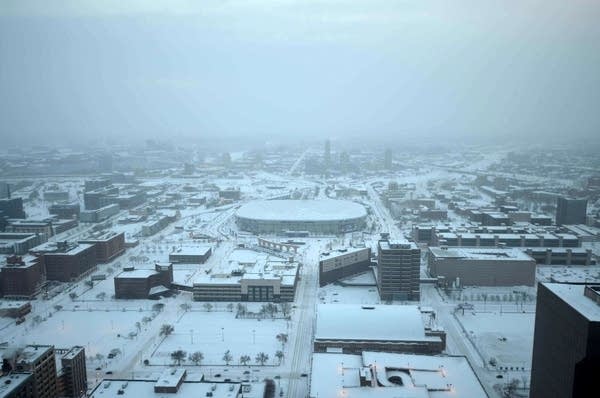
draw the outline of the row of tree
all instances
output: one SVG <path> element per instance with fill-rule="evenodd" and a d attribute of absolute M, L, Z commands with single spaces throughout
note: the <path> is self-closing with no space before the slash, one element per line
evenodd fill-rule
<path fill-rule="evenodd" d="M 174 363 L 178 366 L 187 359 L 195 365 L 200 365 L 204 358 L 204 354 L 199 351 L 194 352 L 188 355 L 186 351 L 180 349 L 172 352 L 170 356 Z M 255 357 L 255 364 L 264 365 L 269 359 L 269 355 L 263 352 L 259 352 Z M 228 366 L 233 362 L 234 358 L 229 349 L 223 355 L 222 359 L 226 364 Z M 252 358 L 248 355 L 244 354 L 239 357 L 239 364 L 246 366 L 250 364 Z M 277 349 L 275 356 L 280 364 L 283 361 L 284 355 L 283 351 Z"/>

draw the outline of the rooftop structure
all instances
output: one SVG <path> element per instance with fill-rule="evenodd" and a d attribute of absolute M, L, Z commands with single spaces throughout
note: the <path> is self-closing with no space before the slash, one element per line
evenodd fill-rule
<path fill-rule="evenodd" d="M 395 398 L 399 397 L 416 398 L 433 398 L 456 397 L 485 398 L 487 395 L 465 357 L 461 356 L 434 356 L 371 352 L 363 352 L 362 355 L 352 355 L 328 353 L 315 353 L 313 357 L 309 398 L 328 397 L 369 398 Z"/>
<path fill-rule="evenodd" d="M 226 398 L 263 398 L 265 387 L 264 383 L 215 382 L 205 381 L 183 381 L 176 392 L 165 393 L 156 391 L 155 388 L 157 384 L 161 383 L 160 380 L 133 380 L 120 379 L 116 380 L 102 380 L 89 396 L 92 398 L 133 398 L 146 397 L 150 398 L 154 397 L 161 398 L 167 396 L 171 396 L 174 398 L 196 398 L 201 397 Z"/>

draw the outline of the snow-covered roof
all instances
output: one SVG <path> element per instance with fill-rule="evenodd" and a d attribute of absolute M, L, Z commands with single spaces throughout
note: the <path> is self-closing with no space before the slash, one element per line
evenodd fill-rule
<path fill-rule="evenodd" d="M 313 353 L 310 389 L 310 397 L 334 397 L 341 396 L 349 398 L 421 398 L 468 397 L 473 398 L 488 397 L 465 357 L 461 356 L 438 356 L 369 352 L 363 352 L 362 355 L 352 355 L 333 353 Z M 360 379 L 361 375 L 368 383 L 372 380 L 376 387 L 368 384 L 361 386 Z M 394 383 L 398 380 L 402 380 L 402 385 Z"/>
<path fill-rule="evenodd" d="M 513 261 L 517 260 L 524 261 L 533 261 L 532 258 L 525 254 L 522 250 L 514 249 L 482 248 L 472 248 L 454 247 L 446 249 L 431 246 L 430 251 L 436 259 L 460 259 L 477 261 L 486 260 L 506 261 L 508 260 Z"/>
<path fill-rule="evenodd" d="M 183 382 L 180 387 L 177 393 L 154 393 L 155 380 L 103 380 L 90 395 L 91 398 L 128 398 L 151 397 L 161 397 L 168 396 L 176 398 L 193 398 L 211 396 L 214 398 L 235 398 L 239 396 L 238 391 L 243 387 L 240 383 L 206 382 Z M 253 398 L 263 397 L 264 391 L 264 383 L 254 383 L 250 384 L 249 392 L 244 392 L 244 397 Z"/>
<path fill-rule="evenodd" d="M 317 308 L 317 322 L 315 334 L 315 339 L 358 340 L 399 341 L 421 341 L 437 339 L 425 336 L 425 327 L 422 314 L 418 306 L 412 305 L 374 305 L 328 304 L 320 304 Z"/>
<path fill-rule="evenodd" d="M 318 200 L 259 200 L 248 203 L 240 207 L 236 213 L 237 217 L 249 219 L 268 221 L 335 221 L 367 217 L 366 209 L 361 205 L 354 202 L 341 200 L 323 199 Z"/>
<path fill-rule="evenodd" d="M 549 283 L 543 283 L 543 285 L 573 308 L 578 312 L 591 321 L 600 322 L 600 305 L 584 295 L 585 285 L 579 284 L 580 285 L 571 284 Z"/>

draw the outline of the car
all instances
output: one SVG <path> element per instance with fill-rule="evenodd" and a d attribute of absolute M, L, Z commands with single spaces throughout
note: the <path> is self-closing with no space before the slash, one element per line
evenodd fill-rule
<path fill-rule="evenodd" d="M 105 374 L 110 375 L 114 374 L 113 373 L 113 371 L 109 371 L 111 370 L 107 371 L 106 370 Z"/>
<path fill-rule="evenodd" d="M 101 370 L 101 367 L 98 367 L 94 369 L 98 371 Z"/>
<path fill-rule="evenodd" d="M 304 377 L 308 377 L 307 373 L 303 373 L 299 376 Z"/>
<path fill-rule="evenodd" d="M 250 372 L 250 371 L 247 370 L 242 373 L 246 375 L 251 373 Z"/>
<path fill-rule="evenodd" d="M 221 375 L 222 374 L 218 373 L 213 376 L 217 378 L 221 377 Z"/>
<path fill-rule="evenodd" d="M 503 379 L 503 375 L 499 374 L 495 377 L 498 379 Z"/>
<path fill-rule="evenodd" d="M 230 378 L 226 378 L 225 377 L 224 382 L 229 382 L 232 380 Z"/>

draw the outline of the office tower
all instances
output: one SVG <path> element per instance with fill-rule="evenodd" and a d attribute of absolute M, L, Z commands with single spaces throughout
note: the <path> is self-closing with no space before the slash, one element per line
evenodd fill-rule
<path fill-rule="evenodd" d="M 325 144 L 324 157 L 324 166 L 326 170 L 330 168 L 331 164 L 331 145 L 329 140 L 326 140 Z"/>
<path fill-rule="evenodd" d="M 387 149 L 385 150 L 384 159 L 384 168 L 389 170 L 392 169 L 392 153 L 391 149 Z"/>
<path fill-rule="evenodd" d="M 600 285 L 585 285 L 549 283 L 540 283 L 538 286 L 530 393 L 530 398 L 563 397 L 586 397 L 596 389 L 596 380 L 600 366 Z"/>
<path fill-rule="evenodd" d="M 378 254 L 377 283 L 381 300 L 420 300 L 420 294 L 419 283 L 420 277 L 420 250 L 414 243 L 406 241 L 402 242 L 394 242 L 387 240 L 380 240 L 378 243 Z"/>
<path fill-rule="evenodd" d="M 561 197 L 557 198 L 556 221 L 557 225 L 585 224 L 586 220 L 587 200 L 583 199 L 573 199 Z"/>
<path fill-rule="evenodd" d="M 87 389 L 87 377 L 85 359 L 85 351 L 83 347 L 79 346 L 75 346 L 62 356 L 61 361 L 62 368 L 60 377 L 62 382 L 62 397 L 79 398 L 86 395 Z"/>
<path fill-rule="evenodd" d="M 20 354 L 17 360 L 16 367 L 16 372 L 29 372 L 33 373 L 34 384 L 33 393 L 33 398 L 56 398 L 57 394 L 56 386 L 57 380 L 56 366 L 53 346 L 37 345 L 26 346 Z"/>

